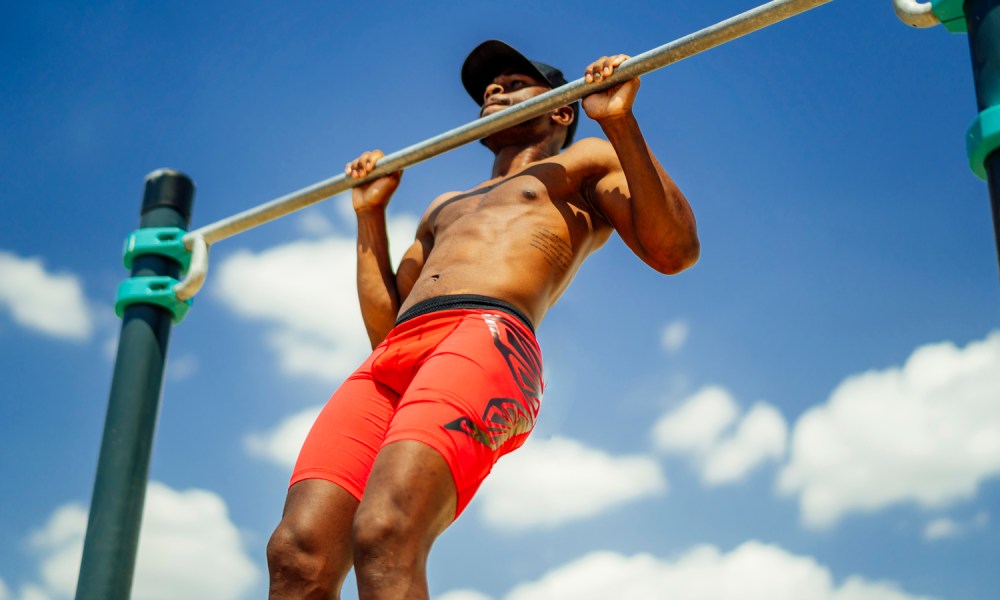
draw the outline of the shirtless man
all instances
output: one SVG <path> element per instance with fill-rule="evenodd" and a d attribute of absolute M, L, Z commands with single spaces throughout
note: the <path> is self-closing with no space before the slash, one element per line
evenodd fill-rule
<path fill-rule="evenodd" d="M 363 317 L 374 352 L 332 397 L 305 442 L 293 475 L 282 519 L 268 546 L 272 599 L 336 598 L 353 563 L 361 599 L 427 599 L 426 562 L 433 541 L 458 517 L 498 458 L 522 445 L 535 423 L 542 395 L 542 364 L 533 331 L 566 288 L 583 261 L 616 231 L 639 258 L 661 273 L 674 274 L 697 262 L 699 248 L 694 218 L 687 201 L 648 149 L 631 110 L 640 82 L 636 79 L 583 99 L 585 113 L 600 124 L 609 141 L 593 138 L 572 142 L 577 106 L 565 106 L 482 140 L 495 155 L 492 177 L 469 191 L 444 194 L 431 203 L 418 226 L 416 238 L 394 273 L 389 260 L 385 211 L 402 173 L 383 177 L 353 189 L 353 205 L 358 217 L 358 290 Z M 529 60 L 502 42 L 488 40 L 471 52 L 462 69 L 463 84 L 487 115 L 532 98 L 566 82 L 558 69 Z M 628 57 L 620 55 L 600 59 L 586 68 L 584 79 L 592 83 L 608 76 Z M 362 179 L 384 154 L 373 150 L 346 165 L 348 175 Z"/>

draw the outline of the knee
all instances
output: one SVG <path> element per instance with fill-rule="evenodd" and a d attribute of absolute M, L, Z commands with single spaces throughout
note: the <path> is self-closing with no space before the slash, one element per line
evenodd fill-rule
<path fill-rule="evenodd" d="M 352 537 L 356 567 L 362 568 L 365 563 L 382 557 L 391 556 L 401 558 L 408 555 L 410 551 L 418 549 L 422 544 L 422 540 L 417 539 L 415 525 L 403 511 L 395 508 L 381 508 L 377 510 L 359 510 L 353 522 Z"/>
<path fill-rule="evenodd" d="M 273 533 L 267 545 L 266 553 L 272 588 L 282 590 L 291 589 L 307 592 L 306 597 L 325 597 L 330 583 L 327 573 L 329 569 L 329 558 L 317 550 L 318 546 L 310 543 L 308 536 L 298 532 L 294 526 L 282 522 Z"/>

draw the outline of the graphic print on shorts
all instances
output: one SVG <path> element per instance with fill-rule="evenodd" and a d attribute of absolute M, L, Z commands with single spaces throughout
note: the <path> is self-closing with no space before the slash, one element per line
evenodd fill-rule
<path fill-rule="evenodd" d="M 539 412 L 542 396 L 542 369 L 541 358 L 534 344 L 520 329 L 509 326 L 505 319 L 492 315 L 483 315 L 493 337 L 494 345 L 503 357 L 521 394 L 521 399 L 501 397 L 492 398 L 487 404 L 482 417 L 485 428 L 480 426 L 468 417 L 462 417 L 445 425 L 445 429 L 462 432 L 493 450 L 497 449 L 510 439 L 520 434 L 530 432 L 534 426 Z"/>

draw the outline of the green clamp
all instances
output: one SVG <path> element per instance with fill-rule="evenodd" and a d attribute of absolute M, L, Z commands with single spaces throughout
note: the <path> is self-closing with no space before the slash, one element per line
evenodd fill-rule
<path fill-rule="evenodd" d="M 989 155 L 1000 147 L 1000 106 L 993 106 L 981 112 L 967 132 L 966 143 L 970 167 L 977 176 L 985 180 L 987 177 L 986 173 L 985 162 Z"/>
<path fill-rule="evenodd" d="M 152 276 L 148 277 L 135 277 L 124 280 L 119 286 L 114 310 L 120 319 L 126 308 L 133 304 L 141 303 L 159 306 L 171 312 L 175 324 L 181 322 L 186 315 L 192 304 L 192 299 L 182 301 L 177 298 L 173 290 L 174 285 L 178 283 L 176 279 L 167 276 Z"/>
<path fill-rule="evenodd" d="M 174 227 L 160 227 L 158 228 L 142 228 L 135 231 L 126 238 L 123 251 L 123 260 L 126 268 L 131 270 L 134 257 L 142 255 L 155 254 L 171 258 L 180 264 L 182 272 L 186 272 L 189 267 L 191 259 L 191 252 L 184 247 L 183 237 L 187 232 L 182 229 Z"/>
<path fill-rule="evenodd" d="M 950 32 L 955 33 L 967 33 L 967 24 L 964 9 L 964 0 L 932 0 L 932 11 L 945 28 Z"/>

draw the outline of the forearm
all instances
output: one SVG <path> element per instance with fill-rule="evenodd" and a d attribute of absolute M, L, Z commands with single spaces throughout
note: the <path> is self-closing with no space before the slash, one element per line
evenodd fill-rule
<path fill-rule="evenodd" d="M 601 120 L 600 125 L 616 152 L 626 179 L 631 199 L 631 223 L 636 239 L 645 254 L 644 258 L 663 272 L 678 272 L 694 264 L 698 258 L 699 246 L 693 212 L 685 197 L 648 148 L 634 115 L 630 112 L 623 115 Z"/>
<path fill-rule="evenodd" d="M 367 210 L 358 213 L 357 276 L 357 288 L 363 320 L 373 348 L 383 340 L 394 325 L 400 305 L 400 300 L 395 277 L 389 257 L 388 240 L 384 210 Z"/>

